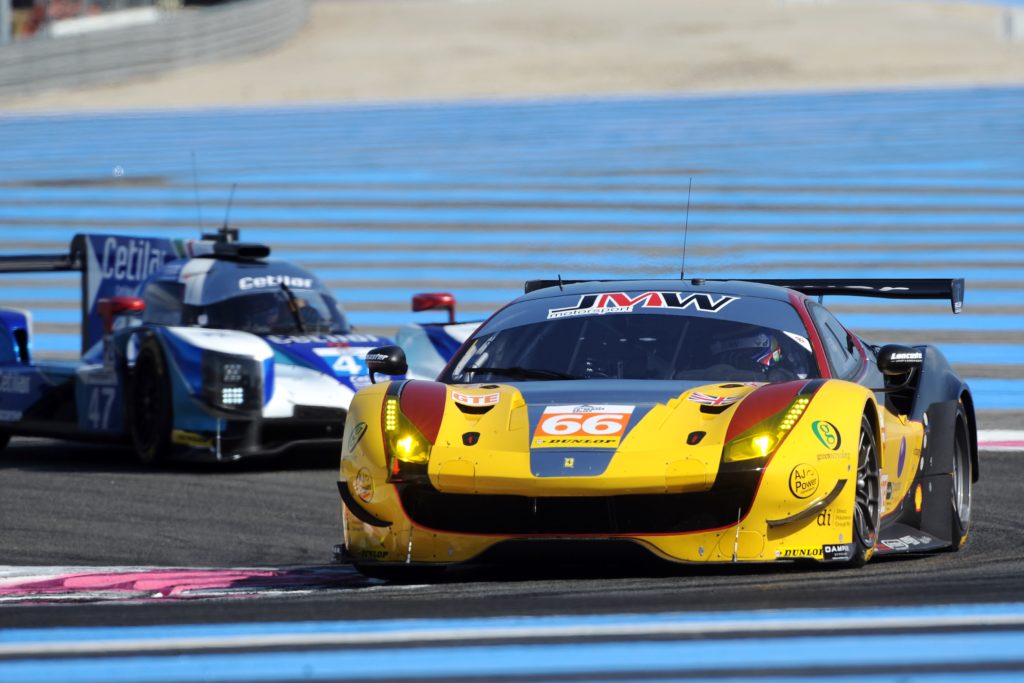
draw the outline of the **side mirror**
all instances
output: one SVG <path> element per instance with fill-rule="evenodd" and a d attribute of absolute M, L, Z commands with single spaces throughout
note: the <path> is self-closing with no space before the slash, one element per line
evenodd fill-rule
<path fill-rule="evenodd" d="M 910 347 L 899 345 L 885 345 L 879 351 L 877 357 L 877 364 L 881 372 L 888 377 L 893 377 L 905 375 L 918 368 L 923 364 L 924 356 L 923 351 Z"/>
<path fill-rule="evenodd" d="M 118 316 L 130 313 L 142 313 L 145 309 L 145 304 L 142 298 L 135 297 L 112 297 L 99 299 L 95 308 L 103 320 L 104 326 L 104 334 L 109 335 L 113 329 L 114 319 Z"/>
<path fill-rule="evenodd" d="M 455 323 L 455 297 L 451 293 L 441 292 L 434 293 L 419 293 L 414 295 L 412 299 L 412 311 L 417 312 L 433 310 L 447 310 L 449 314 L 449 323 Z"/>
<path fill-rule="evenodd" d="M 371 383 L 375 383 L 374 373 L 390 375 L 402 375 L 407 373 L 408 366 L 405 354 L 402 348 L 398 346 L 386 346 L 372 349 L 366 354 L 365 358 Z"/>

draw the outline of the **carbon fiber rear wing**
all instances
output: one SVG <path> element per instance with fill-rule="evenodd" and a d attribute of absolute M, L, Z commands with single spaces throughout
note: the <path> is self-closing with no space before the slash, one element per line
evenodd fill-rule
<path fill-rule="evenodd" d="M 812 296 L 852 296 L 917 300 L 926 299 L 949 300 L 953 314 L 961 313 L 964 298 L 965 282 L 963 278 L 947 279 L 931 279 L 915 278 L 893 279 L 751 279 L 746 281 L 785 287 Z"/>
<path fill-rule="evenodd" d="M 80 252 L 74 251 L 64 254 L 33 254 L 0 256 L 0 274 L 5 273 L 58 272 L 63 271 L 83 271 L 83 265 Z"/>
<path fill-rule="evenodd" d="M 963 278 L 943 279 L 909 278 L 883 279 L 842 279 L 838 278 L 820 279 L 744 279 L 728 278 L 735 281 L 765 284 L 791 289 L 810 296 L 851 296 L 902 299 L 928 299 L 949 300 L 954 314 L 961 313 L 964 298 L 965 282 Z M 532 280 L 525 283 L 525 293 L 551 287 L 590 282 L 616 282 L 622 280 Z M 679 280 L 665 280 L 669 282 Z"/>

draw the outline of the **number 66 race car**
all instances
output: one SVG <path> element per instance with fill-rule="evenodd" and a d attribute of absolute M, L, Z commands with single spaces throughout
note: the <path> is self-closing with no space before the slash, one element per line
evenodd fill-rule
<path fill-rule="evenodd" d="M 806 560 L 861 565 L 873 555 L 960 548 L 969 533 L 972 482 L 979 476 L 972 393 L 935 347 L 875 346 L 850 333 L 813 295 L 837 294 L 901 298 L 946 298 L 960 312 L 964 280 L 694 281 L 535 282 L 475 331 L 434 381 L 390 380 L 359 390 L 348 413 L 340 467 L 345 553 L 366 574 L 389 577 L 435 569 L 537 544 L 616 541 L 632 543 L 668 560 L 697 563 Z M 407 368 L 401 347 L 372 350 L 367 357 L 370 371 L 398 376 Z"/>
<path fill-rule="evenodd" d="M 82 359 L 75 363 L 40 361 L 33 357 L 30 318 L 26 311 L 0 308 L 0 440 L 5 446 L 11 435 L 37 435 L 74 439 L 130 441 L 141 461 L 152 462 L 174 455 L 221 460 L 279 453 L 293 446 L 339 446 L 346 413 L 355 390 L 369 382 L 364 357 L 368 349 L 389 341 L 379 336 L 353 334 L 335 297 L 313 274 L 293 264 L 263 260 L 271 253 L 267 246 L 237 243 L 237 231 L 225 228 L 201 241 L 85 234 L 74 237 L 68 254 L 0 257 L 0 272 L 80 271 L 82 275 Z"/>

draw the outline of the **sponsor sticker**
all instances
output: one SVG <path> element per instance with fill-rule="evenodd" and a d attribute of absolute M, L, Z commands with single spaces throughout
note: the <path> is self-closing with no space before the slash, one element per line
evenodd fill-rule
<path fill-rule="evenodd" d="M 897 551 L 906 550 L 911 550 L 916 546 L 929 544 L 933 540 L 930 536 L 924 535 L 908 535 L 894 539 L 881 539 L 878 543 L 886 549 Z"/>
<path fill-rule="evenodd" d="M 904 466 L 905 462 L 906 450 L 906 438 L 901 436 L 901 441 L 900 446 L 897 467 L 897 477 L 901 476 Z"/>
<path fill-rule="evenodd" d="M 2 373 L 0 376 L 0 393 L 24 395 L 30 393 L 31 389 L 31 381 L 29 376 L 25 374 L 15 373 Z"/>
<path fill-rule="evenodd" d="M 352 482 L 353 491 L 358 498 L 364 502 L 370 502 L 374 494 L 374 488 L 372 476 L 366 468 L 361 468 L 357 473 Z"/>
<path fill-rule="evenodd" d="M 792 494 L 797 498 L 804 499 L 814 495 L 818 488 L 820 479 L 816 469 L 807 464 L 801 463 L 794 467 L 789 478 L 789 487 Z"/>
<path fill-rule="evenodd" d="M 703 405 L 714 406 L 728 406 L 733 404 L 740 400 L 743 396 L 718 396 L 710 395 L 694 391 L 688 398 L 689 401 L 695 402 Z"/>
<path fill-rule="evenodd" d="M 841 444 L 841 436 L 837 427 L 830 422 L 822 420 L 818 420 L 813 422 L 811 426 L 814 434 L 823 445 L 834 451 L 838 450 Z"/>
<path fill-rule="evenodd" d="M 531 447 L 536 448 L 617 448 L 620 442 L 635 406 L 629 405 L 568 405 L 568 406 L 547 406 L 536 426 Z"/>
<path fill-rule="evenodd" d="M 547 318 L 552 319 L 585 315 L 597 315 L 632 312 L 637 308 L 676 309 L 680 310 L 690 308 L 705 312 L 717 312 L 738 298 L 725 295 L 716 298 L 709 294 L 701 293 L 693 293 L 649 291 L 634 295 L 626 292 L 611 292 L 581 295 L 576 305 L 568 307 L 549 309 Z"/>
<path fill-rule="evenodd" d="M 294 277 L 286 275 L 267 275 L 265 276 L 248 276 L 240 279 L 238 285 L 240 290 L 246 290 L 272 287 L 279 288 L 282 284 L 290 288 L 305 289 L 309 289 L 313 287 L 313 280 L 309 278 Z"/>
<path fill-rule="evenodd" d="M 500 393 L 476 394 L 468 394 L 453 390 L 451 396 L 453 401 L 462 405 L 474 407 L 482 407 L 496 405 L 500 400 Z"/>
<path fill-rule="evenodd" d="M 272 343 L 281 345 L 294 344 L 319 344 L 331 346 L 345 347 L 354 344 L 379 344 L 385 340 L 375 335 L 361 334 L 308 334 L 306 335 L 269 335 L 266 339 Z"/>
<path fill-rule="evenodd" d="M 785 558 L 818 558 L 829 561 L 842 561 L 851 559 L 853 552 L 853 544 L 827 544 L 817 547 L 785 548 L 778 556 Z"/>
<path fill-rule="evenodd" d="M 206 436 L 193 432 L 182 430 L 172 430 L 171 437 L 172 443 L 198 448 L 211 448 L 213 445 L 213 440 L 210 436 Z"/>
<path fill-rule="evenodd" d="M 355 448 L 365 433 L 368 425 L 364 422 L 358 422 L 353 428 L 352 432 L 351 432 L 347 441 L 347 450 L 351 453 Z"/>
<path fill-rule="evenodd" d="M 822 546 L 822 559 L 829 561 L 849 561 L 853 556 L 854 544 L 833 544 Z"/>

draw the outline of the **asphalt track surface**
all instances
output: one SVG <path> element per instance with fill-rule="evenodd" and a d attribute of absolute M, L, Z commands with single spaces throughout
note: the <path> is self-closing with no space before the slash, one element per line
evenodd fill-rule
<path fill-rule="evenodd" d="M 0 607 L 0 628 L 230 622 L 627 613 L 980 603 L 1024 600 L 1024 512 L 1019 504 L 1019 471 L 1022 453 L 987 453 L 982 456 L 980 482 L 976 485 L 973 527 L 970 540 L 962 552 L 873 562 L 858 570 L 796 565 L 756 567 L 690 567 L 651 561 L 641 554 L 611 557 L 601 549 L 585 549 L 573 556 L 458 569 L 431 585 L 391 585 L 359 577 L 350 566 L 331 564 L 331 546 L 341 540 L 333 457 L 326 455 L 268 464 L 217 466 L 176 465 L 154 471 L 135 464 L 127 450 L 100 446 L 74 446 L 47 440 L 15 440 L 0 458 L 0 546 L 6 565 L 109 565 L 188 567 L 236 567 L 269 566 L 321 571 L 323 579 L 313 590 L 292 596 L 70 605 L 9 605 Z"/>

